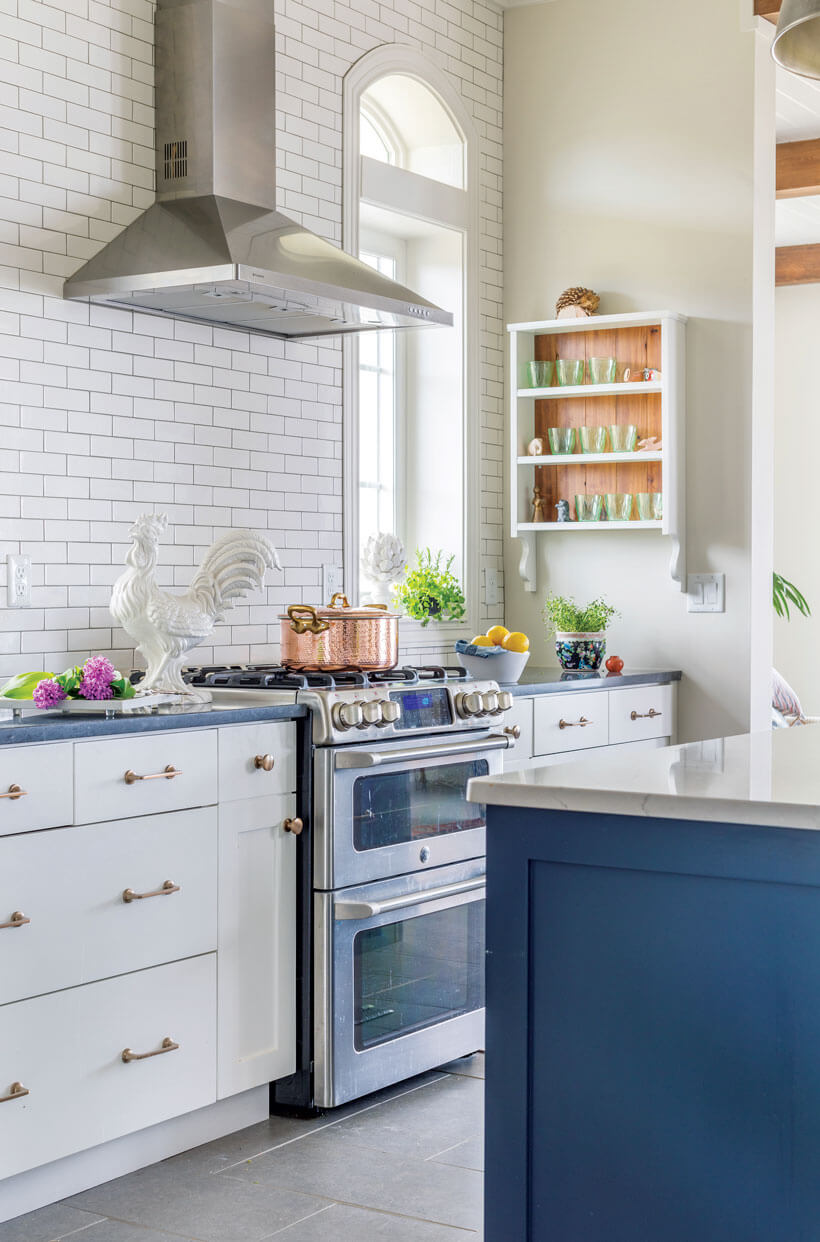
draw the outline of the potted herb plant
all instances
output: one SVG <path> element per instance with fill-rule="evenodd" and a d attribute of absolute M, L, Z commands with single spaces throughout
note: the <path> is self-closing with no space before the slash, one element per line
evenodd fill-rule
<path fill-rule="evenodd" d="M 455 556 L 451 556 L 442 566 L 443 551 L 439 550 L 434 555 L 430 549 L 416 549 L 416 563 L 408 570 L 404 581 L 395 586 L 394 595 L 396 604 L 401 607 L 405 614 L 421 622 L 422 626 L 426 626 L 431 618 L 439 621 L 460 619 L 465 615 L 466 607 L 464 594 L 457 579 L 450 569 Z"/>
<path fill-rule="evenodd" d="M 567 670 L 598 670 L 606 649 L 605 631 L 612 618 L 619 614 L 618 610 L 601 598 L 595 599 L 584 606 L 579 606 L 573 598 L 554 595 L 547 598 L 543 614 L 549 630 L 554 633 L 556 652 L 561 667 Z"/>

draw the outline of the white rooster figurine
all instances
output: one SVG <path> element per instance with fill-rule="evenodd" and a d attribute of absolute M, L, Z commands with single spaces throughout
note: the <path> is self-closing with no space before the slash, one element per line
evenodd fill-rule
<path fill-rule="evenodd" d="M 167 515 L 140 515 L 130 530 L 133 543 L 126 557 L 126 570 L 113 586 L 110 614 L 132 638 L 147 662 L 147 671 L 137 693 L 157 692 L 179 694 L 198 701 L 210 701 L 211 695 L 185 683 L 180 672 L 188 652 L 210 635 L 234 600 L 262 586 L 266 568 L 282 569 L 276 551 L 265 537 L 243 529 L 228 533 L 217 540 L 206 554 L 186 594 L 176 597 L 159 588 L 155 581 L 159 539 L 167 528 Z"/>

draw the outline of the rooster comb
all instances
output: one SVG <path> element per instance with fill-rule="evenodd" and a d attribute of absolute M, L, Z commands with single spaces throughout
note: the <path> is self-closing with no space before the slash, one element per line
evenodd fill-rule
<path fill-rule="evenodd" d="M 155 542 L 164 534 L 168 526 L 168 519 L 167 514 L 143 514 L 138 517 L 131 528 L 130 533 L 133 538 L 143 537 Z"/>

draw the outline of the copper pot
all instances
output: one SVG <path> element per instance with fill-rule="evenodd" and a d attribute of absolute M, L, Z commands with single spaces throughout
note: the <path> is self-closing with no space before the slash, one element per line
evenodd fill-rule
<path fill-rule="evenodd" d="M 299 670 L 337 671 L 352 668 L 368 671 L 386 670 L 395 667 L 398 661 L 398 615 L 388 611 L 385 604 L 352 609 L 344 595 L 336 593 L 327 608 L 318 608 L 308 605 L 291 605 L 280 618 L 281 661 L 284 666 Z"/>

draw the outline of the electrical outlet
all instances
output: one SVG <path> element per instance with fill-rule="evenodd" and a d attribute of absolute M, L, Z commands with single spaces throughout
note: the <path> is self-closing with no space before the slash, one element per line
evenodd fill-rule
<path fill-rule="evenodd" d="M 702 612 L 720 613 L 725 612 L 725 574 L 719 573 L 688 574 L 687 589 L 687 606 L 689 612 Z"/>
<path fill-rule="evenodd" d="M 499 592 L 498 571 L 488 567 L 485 571 L 485 603 L 488 608 L 497 606 L 499 602 Z"/>
<path fill-rule="evenodd" d="M 31 606 L 31 560 L 29 556 L 21 555 L 7 555 L 7 602 L 9 608 L 26 608 Z"/>
<path fill-rule="evenodd" d="M 333 595 L 338 592 L 342 592 L 344 588 L 344 580 L 343 567 L 339 565 L 330 564 L 326 564 L 322 566 L 323 574 L 323 604 L 328 604 Z"/>

